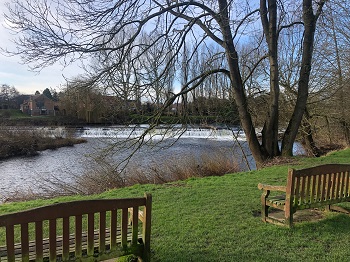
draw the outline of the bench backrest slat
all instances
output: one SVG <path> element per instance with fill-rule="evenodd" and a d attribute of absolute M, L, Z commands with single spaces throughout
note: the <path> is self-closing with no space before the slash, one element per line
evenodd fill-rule
<path fill-rule="evenodd" d="M 35 228 L 36 236 L 35 240 L 36 252 L 36 261 L 43 261 L 43 221 L 36 221 L 35 224 Z"/>
<path fill-rule="evenodd" d="M 105 251 L 106 237 L 106 213 L 107 212 L 104 211 L 100 212 L 100 216 L 99 233 L 99 250 L 101 253 Z"/>
<path fill-rule="evenodd" d="M 340 188 L 339 193 L 339 197 L 344 196 L 345 187 L 346 183 L 345 182 L 346 172 L 343 172 L 340 180 L 339 181 L 340 184 L 339 185 Z"/>
<path fill-rule="evenodd" d="M 334 199 L 338 198 L 335 196 L 339 194 L 336 194 L 337 186 L 337 179 L 338 175 L 343 174 L 341 173 L 334 173 L 334 172 L 330 174 L 331 177 L 329 181 L 330 181 L 330 188 L 329 195 L 328 199 Z"/>
<path fill-rule="evenodd" d="M 350 169 L 350 165 L 342 165 L 330 164 L 321 166 L 299 170 L 291 169 L 288 173 L 287 191 L 287 205 L 295 206 L 302 205 L 311 205 L 318 202 L 327 202 L 336 201 L 349 198 L 350 188 L 350 178 L 349 174 Z M 292 195 L 288 198 L 288 194 Z"/>
<path fill-rule="evenodd" d="M 63 241 L 62 245 L 63 249 L 62 257 L 64 261 L 69 259 L 69 236 L 70 235 L 69 228 L 70 230 L 69 226 L 70 224 L 69 217 L 64 217 L 62 222 L 63 224 Z"/>
<path fill-rule="evenodd" d="M 13 225 L 10 225 L 6 226 L 6 244 L 8 248 L 7 247 L 8 258 L 8 262 L 12 262 L 15 261 L 14 243 L 14 227 Z"/>
<path fill-rule="evenodd" d="M 26 222 L 25 224 L 21 224 L 21 233 L 22 251 L 21 249 L 22 255 L 22 261 L 29 261 L 29 238 L 28 233 L 29 235 L 28 225 Z"/>
<path fill-rule="evenodd" d="M 316 184 L 317 182 L 317 187 L 316 187 L 317 189 L 314 200 L 314 202 L 317 202 L 321 197 L 321 190 L 322 176 L 320 175 L 318 176 L 314 176 L 315 178 Z"/>
<path fill-rule="evenodd" d="M 94 252 L 94 213 L 89 213 L 88 216 L 88 230 L 87 235 L 88 239 L 87 248 L 87 252 L 88 256 L 92 256 Z"/>
<path fill-rule="evenodd" d="M 110 223 L 111 231 L 111 241 L 110 239 L 111 245 L 111 250 L 115 250 L 116 249 L 117 227 L 117 210 L 112 210 L 111 213 L 111 219 Z"/>
<path fill-rule="evenodd" d="M 343 172 L 339 173 L 333 173 L 332 176 L 333 176 L 332 179 L 334 182 L 334 186 L 333 186 L 331 194 L 332 194 L 332 199 L 336 199 L 340 197 L 339 193 L 340 187 L 340 179 L 343 173 Z"/>
<path fill-rule="evenodd" d="M 306 187 L 306 182 L 305 184 L 306 178 L 307 177 L 301 177 L 300 180 L 300 195 L 299 202 L 302 203 L 305 201 L 305 198 L 306 192 L 304 191 L 308 190 L 304 187 Z"/>
<path fill-rule="evenodd" d="M 138 235 L 137 228 L 138 218 L 139 210 L 137 206 L 135 207 L 133 207 L 132 218 L 132 244 L 136 244 L 137 243 Z"/>
<path fill-rule="evenodd" d="M 344 172 L 344 177 L 343 181 L 344 179 L 343 185 L 345 185 L 343 189 L 343 191 L 342 195 L 345 197 L 349 197 L 350 196 L 349 192 L 350 194 L 350 186 L 349 182 L 350 178 L 350 171 L 346 172 Z"/>
<path fill-rule="evenodd" d="M 301 177 L 296 177 L 295 186 L 295 201 L 298 202 L 300 201 L 300 183 Z"/>
<path fill-rule="evenodd" d="M 327 174 L 321 174 L 321 199 L 320 197 L 319 202 L 320 200 L 324 200 L 326 196 L 327 179 Z"/>
<path fill-rule="evenodd" d="M 309 199 L 308 199 L 311 203 L 315 201 L 313 196 L 317 195 L 316 194 L 316 179 L 318 178 L 314 177 L 309 177 L 309 183 L 310 183 L 309 185 L 311 194 L 309 195 Z"/>
<path fill-rule="evenodd" d="M 332 177 L 331 179 L 332 174 L 331 173 L 327 173 L 324 178 L 325 180 L 325 184 L 324 191 L 325 189 L 324 200 L 330 199 L 329 198 L 329 194 L 330 196 L 329 192 L 332 185 Z"/>
<path fill-rule="evenodd" d="M 76 242 L 75 249 L 75 256 L 76 258 L 80 258 L 82 255 L 82 215 L 79 215 L 75 216 L 75 244 Z"/>
<path fill-rule="evenodd" d="M 50 260 L 51 261 L 56 261 L 56 243 L 57 231 L 57 227 L 56 220 L 54 219 L 50 219 L 49 222 L 49 248 L 50 256 L 49 254 Z"/>
<path fill-rule="evenodd" d="M 127 242 L 128 226 L 128 210 L 127 208 L 123 208 L 122 210 L 121 225 L 122 223 L 121 230 L 121 244 L 123 248 L 127 246 Z"/>
<path fill-rule="evenodd" d="M 350 173 L 349 171 L 345 173 L 345 186 L 346 184 L 344 191 L 344 195 L 346 196 L 350 196 Z"/>

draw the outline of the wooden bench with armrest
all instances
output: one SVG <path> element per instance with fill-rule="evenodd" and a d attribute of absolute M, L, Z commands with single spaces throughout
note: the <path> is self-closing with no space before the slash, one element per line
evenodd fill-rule
<path fill-rule="evenodd" d="M 8 214 L 0 215 L 0 228 L 4 227 L 6 234 L 6 245 L 0 247 L 0 261 L 7 261 L 98 261 L 108 258 L 116 257 L 136 250 L 138 254 L 145 261 L 149 261 L 150 256 L 151 211 L 152 197 L 149 193 L 145 197 L 121 199 L 100 199 L 66 202 Z M 141 210 L 143 215 L 141 223 L 138 215 Z M 128 225 L 129 217 L 132 222 L 132 226 Z"/>
<path fill-rule="evenodd" d="M 349 214 L 349 210 L 333 204 L 350 201 L 350 165 L 346 164 L 328 164 L 299 170 L 289 168 L 286 186 L 277 186 L 267 185 L 259 183 L 257 187 L 263 191 L 261 201 L 262 209 L 261 213 L 263 221 L 278 224 L 286 225 L 292 228 L 293 224 L 293 214 L 298 210 L 316 208 L 325 206 L 327 210 L 332 210 Z M 284 211 L 284 219 L 279 219 L 269 216 L 269 208 L 271 207 Z M 279 195 L 270 195 L 274 191 L 283 193 Z"/>

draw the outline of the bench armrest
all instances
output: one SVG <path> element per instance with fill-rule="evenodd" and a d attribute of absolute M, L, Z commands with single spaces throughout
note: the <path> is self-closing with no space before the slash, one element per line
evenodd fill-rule
<path fill-rule="evenodd" d="M 263 184 L 259 183 L 258 185 L 258 189 L 263 190 L 279 191 L 286 192 L 286 186 L 275 186 Z"/>

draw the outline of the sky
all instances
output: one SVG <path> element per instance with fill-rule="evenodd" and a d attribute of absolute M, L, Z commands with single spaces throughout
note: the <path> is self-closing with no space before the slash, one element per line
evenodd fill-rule
<path fill-rule="evenodd" d="M 22 65 L 19 57 L 7 57 L 0 53 L 0 85 L 7 84 L 14 87 L 22 94 L 33 94 L 37 91 L 41 92 L 47 88 L 52 88 L 58 91 L 61 85 L 65 84 L 65 77 L 68 78 L 79 75 L 83 71 L 78 66 L 74 65 L 64 69 L 61 65 L 57 64 L 44 69 L 40 73 L 36 72 L 31 72 L 28 65 Z M 6 24 L 5 25 L 4 13 L 8 11 L 5 5 L 6 0 L 0 0 L 0 19 L 1 23 L 0 28 L 0 46 L 3 48 L 14 48 L 14 44 L 10 41 L 13 37 L 13 33 L 5 28 Z"/>

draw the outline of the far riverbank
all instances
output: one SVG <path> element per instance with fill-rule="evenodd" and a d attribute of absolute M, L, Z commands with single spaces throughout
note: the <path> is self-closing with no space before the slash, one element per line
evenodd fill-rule
<path fill-rule="evenodd" d="M 62 147 L 72 146 L 75 144 L 85 143 L 86 139 L 81 138 L 69 137 L 55 137 L 47 136 L 39 132 L 32 131 L 30 132 L 16 132 L 6 129 L 0 130 L 0 142 L 1 146 L 0 151 L 0 160 L 7 159 L 12 157 L 25 156 L 32 156 L 37 155 L 39 151 L 50 149 L 56 149 Z"/>

